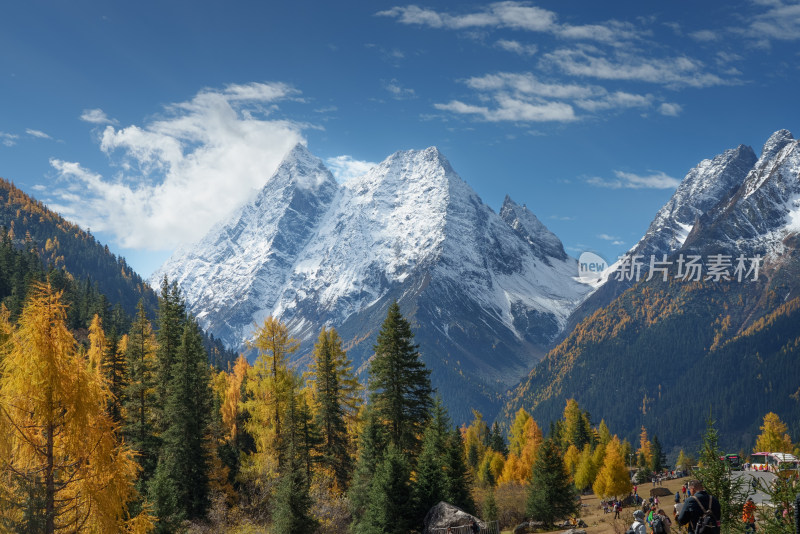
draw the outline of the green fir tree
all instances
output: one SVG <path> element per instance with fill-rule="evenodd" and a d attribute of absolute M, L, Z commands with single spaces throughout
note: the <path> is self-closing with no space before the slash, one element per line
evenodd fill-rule
<path fill-rule="evenodd" d="M 428 420 L 432 403 L 431 394 L 430 371 L 426 369 L 417 350 L 418 346 L 413 344 L 413 335 L 409 323 L 401 316 L 398 304 L 394 302 L 389 307 L 386 318 L 378 335 L 374 358 L 371 363 L 369 385 L 371 401 L 379 417 L 386 425 L 390 441 L 403 451 L 416 454 L 420 443 L 419 438 Z"/>

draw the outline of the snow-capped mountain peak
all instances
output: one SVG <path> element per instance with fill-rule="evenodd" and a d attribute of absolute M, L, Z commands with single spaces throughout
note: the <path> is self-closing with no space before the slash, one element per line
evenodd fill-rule
<path fill-rule="evenodd" d="M 576 281 L 577 264 L 564 253 L 562 243 L 527 209 L 507 200 L 501 218 L 461 179 L 437 148 L 396 152 L 363 175 L 338 186 L 328 170 L 301 144 L 292 150 L 253 201 L 207 236 L 197 247 L 172 259 L 155 275 L 157 280 L 165 274 L 181 286 L 189 308 L 206 328 L 230 346 L 242 348 L 254 325 L 270 314 L 283 320 L 301 341 L 300 358 L 307 357 L 322 326 L 333 326 L 340 332 L 357 367 L 363 370 L 387 307 L 395 299 L 413 320 L 417 341 L 428 366 L 437 370 L 433 381 L 458 418 L 470 414 L 457 411 L 474 404 L 489 414 L 498 407 L 498 396 L 527 372 L 563 327 L 569 314 L 589 289 Z M 472 390 L 479 390 L 483 400 L 474 401 Z"/>

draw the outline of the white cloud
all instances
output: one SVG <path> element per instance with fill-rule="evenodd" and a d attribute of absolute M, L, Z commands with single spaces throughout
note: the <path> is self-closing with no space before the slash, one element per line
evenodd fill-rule
<path fill-rule="evenodd" d="M 717 32 L 710 30 L 701 30 L 692 32 L 688 35 L 692 38 L 697 41 L 704 42 L 710 42 L 717 41 L 721 39 L 721 35 Z"/>
<path fill-rule="evenodd" d="M 93 109 L 87 109 L 83 111 L 80 117 L 81 120 L 87 122 L 94 124 L 115 124 L 118 122 L 109 118 L 108 118 L 104 111 L 98 108 Z"/>
<path fill-rule="evenodd" d="M 190 100 L 168 106 L 162 117 L 147 123 L 118 129 L 109 125 L 102 133 L 100 147 L 122 171 L 109 179 L 76 163 L 53 159 L 51 164 L 66 185 L 52 192 L 54 203 L 65 216 L 95 230 L 114 234 L 122 246 L 131 248 L 166 249 L 201 238 L 216 221 L 249 199 L 274 172 L 284 155 L 297 143 L 304 141 L 301 132 L 303 125 L 287 121 L 265 119 L 278 101 L 298 97 L 299 92 L 283 83 L 230 85 L 221 90 L 205 89 Z M 100 114 L 88 114 L 92 117 L 100 118 Z"/>
<path fill-rule="evenodd" d="M 497 107 L 493 109 L 485 106 L 474 106 L 455 100 L 445 104 L 433 104 L 436 109 L 453 112 L 459 114 L 466 114 L 477 115 L 490 122 L 510 121 L 529 122 L 567 122 L 576 120 L 573 108 L 568 104 L 557 102 L 550 102 L 538 104 L 517 99 L 508 95 L 501 94 L 496 96 Z"/>
<path fill-rule="evenodd" d="M 523 56 L 532 56 L 538 51 L 538 47 L 535 45 L 527 45 L 514 40 L 509 40 L 501 39 L 496 42 L 495 45 L 500 48 Z"/>
<path fill-rule="evenodd" d="M 665 103 L 660 104 L 659 111 L 662 115 L 675 117 L 679 115 L 683 110 L 682 106 L 676 103 Z"/>
<path fill-rule="evenodd" d="M 16 134 L 12 134 L 0 131 L 0 143 L 7 147 L 11 147 L 15 145 L 17 140 L 20 137 Z"/>
<path fill-rule="evenodd" d="M 687 86 L 700 88 L 734 83 L 709 72 L 701 61 L 684 56 L 658 59 L 639 56 L 626 52 L 617 52 L 612 60 L 598 55 L 595 51 L 591 53 L 585 50 L 571 49 L 561 49 L 544 55 L 545 63 L 556 67 L 567 74 L 574 76 L 590 77 L 609 80 L 619 80 L 642 81 L 676 87 L 683 87 Z"/>
<path fill-rule="evenodd" d="M 555 13 L 544 9 L 512 1 L 506 1 L 489 4 L 483 11 L 459 15 L 453 15 L 415 6 L 396 7 L 377 13 L 377 15 L 397 18 L 400 23 L 427 26 L 433 28 L 455 29 L 482 28 L 491 27 L 521 29 L 532 31 L 547 31 L 554 26 L 556 17 Z"/>
<path fill-rule="evenodd" d="M 32 129 L 28 128 L 27 130 L 26 128 L 26 133 L 31 136 L 34 137 L 42 139 L 52 139 L 52 137 L 46 133 L 39 130 Z"/>
<path fill-rule="evenodd" d="M 615 241 L 619 240 L 619 237 L 618 237 L 603 233 L 597 235 L 598 238 L 604 240 L 611 241 Z"/>
<path fill-rule="evenodd" d="M 470 13 L 454 14 L 419 7 L 415 5 L 394 7 L 388 10 L 380 11 L 376 15 L 394 18 L 403 24 L 425 26 L 436 29 L 462 30 L 471 29 L 500 29 L 504 28 L 518 30 L 549 33 L 566 39 L 587 40 L 609 43 L 618 43 L 622 40 L 637 38 L 640 34 L 633 25 L 617 21 L 611 21 L 601 24 L 580 25 L 576 26 L 557 23 L 557 13 L 522 2 L 504 1 L 489 4 L 483 10 Z"/>
<path fill-rule="evenodd" d="M 376 163 L 365 161 L 356 160 L 348 155 L 342 155 L 325 159 L 325 163 L 339 183 L 343 183 L 348 181 L 353 178 L 364 175 L 372 168 L 376 165 Z"/>
<path fill-rule="evenodd" d="M 650 95 L 640 95 L 619 91 L 604 94 L 597 98 L 579 100 L 575 102 L 577 106 L 589 112 L 595 112 L 614 109 L 622 109 L 651 106 L 652 98 Z"/>
<path fill-rule="evenodd" d="M 754 17 L 748 32 L 751 36 L 760 39 L 773 39 L 787 41 L 792 41 L 800 39 L 800 3 L 794 2 L 786 2 L 779 0 L 772 1 L 756 1 L 757 4 L 769 7 L 766 11 Z"/>
<path fill-rule="evenodd" d="M 593 177 L 586 180 L 589 184 L 601 187 L 615 189 L 625 188 L 632 189 L 674 189 L 680 184 L 680 180 L 669 176 L 662 172 L 649 171 L 653 174 L 642 176 L 632 173 L 620 171 L 615 171 L 616 179 L 612 180 L 608 180 L 597 177 Z"/>
<path fill-rule="evenodd" d="M 488 121 L 508 121 L 537 122 L 554 121 L 565 122 L 577 120 L 576 107 L 591 113 L 609 110 L 639 107 L 651 107 L 653 98 L 651 95 L 639 95 L 622 91 L 610 92 L 601 86 L 543 82 L 531 73 L 498 73 L 466 79 L 464 83 L 469 87 L 477 91 L 480 101 L 492 100 L 498 104 L 494 109 L 484 105 L 471 105 L 455 99 L 447 104 L 434 104 L 437 109 L 463 114 L 472 114 L 477 115 Z"/>
<path fill-rule="evenodd" d="M 414 89 L 402 87 L 396 79 L 392 79 L 391 81 L 384 83 L 384 87 L 391 93 L 394 99 L 401 100 L 415 97 L 415 93 Z"/>

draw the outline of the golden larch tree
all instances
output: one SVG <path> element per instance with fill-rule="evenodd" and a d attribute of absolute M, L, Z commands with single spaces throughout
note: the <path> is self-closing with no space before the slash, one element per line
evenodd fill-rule
<path fill-rule="evenodd" d="M 116 427 L 106 409 L 110 393 L 99 367 L 100 342 L 104 339 L 98 320 L 90 331 L 91 346 L 87 355 L 78 345 L 66 326 L 66 310 L 61 301 L 61 292 L 54 292 L 49 285 L 40 284 L 35 286 L 15 328 L 2 347 L 2 365 L 0 369 L 0 443 L 3 492 L 13 494 L 20 488 L 33 492 L 38 498 L 3 509 L 5 522 L 13 524 L 27 514 L 39 515 L 43 532 L 121 532 L 133 529 L 140 531 L 149 529 L 149 520 L 144 516 L 130 520 L 126 505 L 137 497 L 134 485 L 138 469 L 132 453 L 117 440 Z"/>

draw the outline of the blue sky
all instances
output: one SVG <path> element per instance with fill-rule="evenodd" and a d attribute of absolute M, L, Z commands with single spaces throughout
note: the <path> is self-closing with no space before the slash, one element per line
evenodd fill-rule
<path fill-rule="evenodd" d="M 526 205 L 561 238 L 572 256 L 591 249 L 612 260 L 635 243 L 684 175 L 701 160 L 743 143 L 757 151 L 773 131 L 799 125 L 800 3 L 786 0 L 640 2 L 561 1 L 476 3 L 464 2 L 223 2 L 166 0 L 134 2 L 45 1 L 5 2 L 0 6 L 0 174 L 92 232 L 146 277 L 179 245 L 198 238 L 217 220 L 249 198 L 274 170 L 283 154 L 296 142 L 304 142 L 344 180 L 396 151 L 436 145 L 489 206 L 498 211 L 505 194 Z"/>

